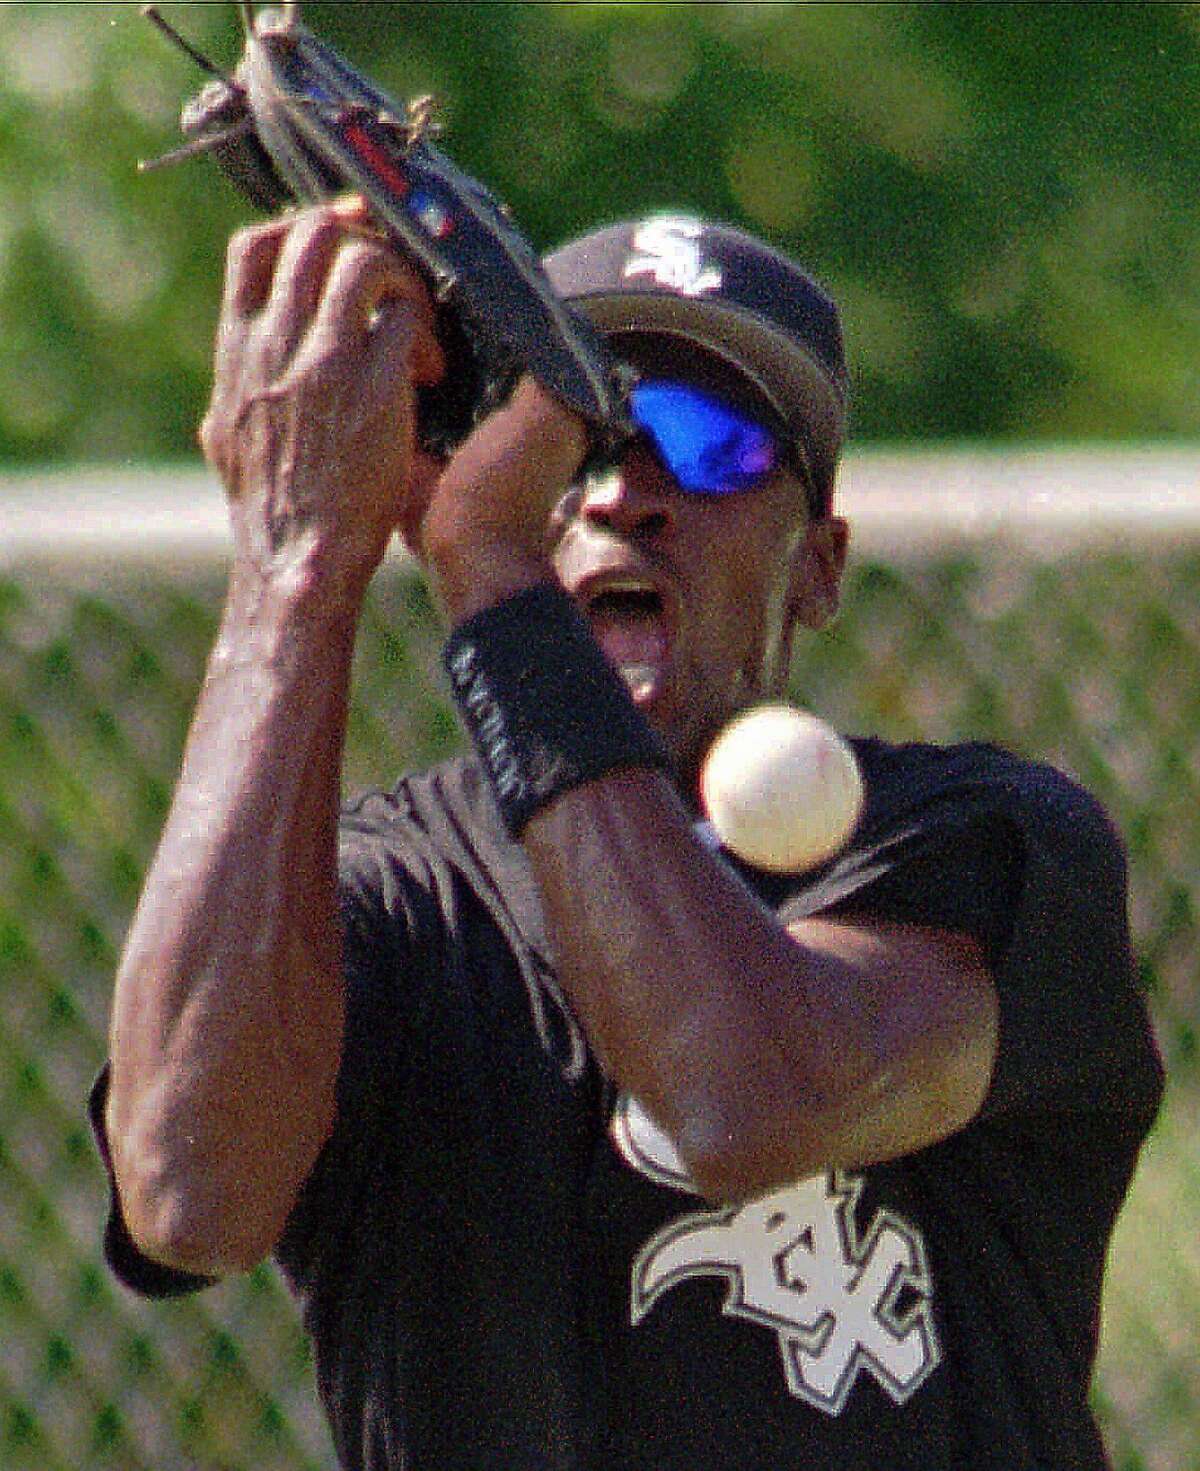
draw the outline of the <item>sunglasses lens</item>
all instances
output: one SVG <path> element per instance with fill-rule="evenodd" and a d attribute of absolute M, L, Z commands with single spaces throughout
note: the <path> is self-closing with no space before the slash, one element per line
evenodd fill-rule
<path fill-rule="evenodd" d="M 649 436 L 671 475 L 685 491 L 702 494 L 718 494 L 754 488 L 774 471 L 781 460 L 776 436 L 761 424 L 709 394 L 690 385 L 660 380 L 641 380 L 632 389 L 630 404 L 634 423 Z"/>

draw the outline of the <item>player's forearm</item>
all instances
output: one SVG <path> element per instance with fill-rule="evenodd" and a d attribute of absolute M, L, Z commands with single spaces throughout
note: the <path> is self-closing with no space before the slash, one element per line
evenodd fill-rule
<path fill-rule="evenodd" d="M 343 1017 L 339 934 L 335 909 L 337 808 L 355 615 L 332 599 L 301 599 L 237 577 L 191 730 L 175 800 L 131 929 L 116 983 L 111 1040 L 112 1078 L 107 1120 L 124 1209 L 135 1238 L 152 1254 L 198 1270 L 245 1266 L 268 1250 L 330 1127 Z"/>
<path fill-rule="evenodd" d="M 797 963 L 795 948 L 783 927 L 717 858 L 703 850 L 691 830 L 690 817 L 662 776 L 629 770 L 569 794 L 533 817 L 524 839 L 537 874 L 563 980 L 587 1032 L 611 1073 L 667 1127 L 692 1165 L 721 1152 L 720 1133 L 731 1126 L 730 1100 L 750 1101 L 746 1068 L 753 1065 L 756 1087 L 771 1093 L 771 1057 L 762 1055 L 763 1038 L 783 1032 L 772 1023 L 772 1012 Z M 789 1088 L 819 1093 L 828 1084 L 816 1066 L 823 1054 L 815 1052 L 806 1076 L 790 1055 L 785 1062 Z M 843 1070 L 854 1065 L 843 1055 Z"/>
<path fill-rule="evenodd" d="M 970 941 L 910 926 L 858 925 L 818 919 L 790 931 L 692 836 L 690 817 L 661 776 L 632 769 L 568 793 L 532 818 L 524 838 L 539 883 L 561 978 L 589 1038 L 611 1073 L 671 1134 L 701 1188 L 713 1198 L 735 1200 L 827 1167 L 855 1166 L 920 1147 L 966 1122 L 980 1103 L 995 1043 L 990 984 L 969 951 Z"/>

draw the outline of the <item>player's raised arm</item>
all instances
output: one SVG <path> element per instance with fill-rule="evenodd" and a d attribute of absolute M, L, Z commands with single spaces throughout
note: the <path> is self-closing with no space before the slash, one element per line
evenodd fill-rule
<path fill-rule="evenodd" d="M 269 1251 L 331 1126 L 343 1023 L 340 935 L 336 919 L 336 827 L 352 651 L 365 588 L 428 467 L 413 449 L 413 382 L 434 381 L 442 372 L 429 299 L 418 279 L 395 255 L 358 233 L 341 207 L 322 207 L 239 232 L 230 245 L 212 402 L 201 431 L 202 447 L 227 487 L 235 535 L 227 602 L 186 747 L 175 799 L 127 941 L 114 994 L 106 1126 L 120 1202 L 132 1239 L 151 1259 L 205 1274 L 247 1268 Z"/>
<path fill-rule="evenodd" d="M 458 458 L 440 482 L 423 523 L 423 550 L 454 626 L 446 654 L 450 679 L 510 832 L 521 840 L 533 865 L 562 982 L 593 1047 L 618 1087 L 631 1091 L 673 1136 L 699 1185 L 716 1198 L 738 1198 L 825 1168 L 866 1164 L 940 1140 L 972 1119 L 988 1088 L 996 1042 L 996 997 L 980 945 L 954 923 L 786 925 L 691 834 L 700 764 L 717 731 L 741 710 L 784 692 L 793 637 L 823 625 L 837 605 L 848 530 L 829 505 L 842 428 L 844 368 L 835 311 L 819 287 L 789 262 L 737 232 L 680 221 L 598 231 L 548 260 L 552 280 L 612 333 L 613 346 L 639 373 L 630 404 L 639 437 L 614 465 L 588 468 L 553 512 L 538 477 L 505 474 L 494 420 L 477 432 L 477 465 Z M 514 451 L 535 465 L 555 442 L 553 410 L 529 395 L 508 408 Z"/>

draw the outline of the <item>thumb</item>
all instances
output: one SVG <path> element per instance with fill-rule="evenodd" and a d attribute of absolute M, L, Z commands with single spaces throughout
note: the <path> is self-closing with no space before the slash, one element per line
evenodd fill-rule
<path fill-rule="evenodd" d="M 406 493 L 397 528 L 408 551 L 417 558 L 421 553 L 421 528 L 430 502 L 446 464 L 445 460 L 418 447 L 413 450 Z"/>

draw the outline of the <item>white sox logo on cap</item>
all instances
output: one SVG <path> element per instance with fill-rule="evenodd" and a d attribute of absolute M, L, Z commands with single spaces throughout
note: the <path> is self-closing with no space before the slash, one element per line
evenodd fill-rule
<path fill-rule="evenodd" d="M 700 221 L 684 217 L 660 217 L 641 224 L 632 237 L 635 254 L 630 254 L 621 273 L 626 279 L 640 275 L 651 275 L 659 285 L 687 296 L 696 296 L 720 288 L 722 281 L 721 270 L 703 262 L 699 242 L 704 230 Z"/>

